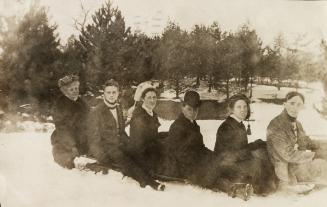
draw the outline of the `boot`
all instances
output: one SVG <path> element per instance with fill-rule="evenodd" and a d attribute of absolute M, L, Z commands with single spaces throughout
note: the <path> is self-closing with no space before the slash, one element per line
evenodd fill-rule
<path fill-rule="evenodd" d="M 165 185 L 161 183 L 154 181 L 154 183 L 150 185 L 152 189 L 153 188 L 155 190 L 160 191 L 164 191 L 165 189 Z"/>
<path fill-rule="evenodd" d="M 233 184 L 228 194 L 230 196 L 234 198 L 237 197 L 243 199 L 245 201 L 249 200 L 250 198 L 253 194 L 253 188 L 251 184 L 243 183 L 237 183 Z"/>
<path fill-rule="evenodd" d="M 85 167 L 86 170 L 89 170 L 94 172 L 95 173 L 101 172 L 101 173 L 105 175 L 106 173 L 107 175 L 109 171 L 109 167 L 107 167 L 98 163 L 87 163 Z"/>
<path fill-rule="evenodd" d="M 140 187 L 144 188 L 148 185 L 153 189 L 159 191 L 164 191 L 165 189 L 165 185 L 160 183 L 156 181 L 152 181 L 147 183 L 142 182 L 140 183 Z"/>

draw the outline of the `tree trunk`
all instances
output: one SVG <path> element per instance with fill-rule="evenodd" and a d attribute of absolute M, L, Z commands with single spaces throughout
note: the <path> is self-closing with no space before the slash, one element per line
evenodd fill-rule
<path fill-rule="evenodd" d="M 175 87 L 176 95 L 176 99 L 179 98 L 180 91 L 180 87 L 179 78 L 176 78 L 175 81 Z"/>
<path fill-rule="evenodd" d="M 229 98 L 229 94 L 230 96 L 229 91 L 229 79 L 226 79 L 226 95 L 227 101 Z"/>
<path fill-rule="evenodd" d="M 248 74 L 245 78 L 244 83 L 244 88 L 246 92 L 248 89 L 249 78 Z"/>
<path fill-rule="evenodd" d="M 197 75 L 196 84 L 197 89 L 200 85 L 200 77 L 201 76 Z"/>
<path fill-rule="evenodd" d="M 209 86 L 208 92 L 210 93 L 212 90 L 212 84 L 213 80 L 212 79 L 212 75 L 210 75 L 209 78 L 209 82 L 208 86 Z"/>
<path fill-rule="evenodd" d="M 250 98 L 252 98 L 253 86 L 253 77 L 251 77 L 250 80 Z"/>

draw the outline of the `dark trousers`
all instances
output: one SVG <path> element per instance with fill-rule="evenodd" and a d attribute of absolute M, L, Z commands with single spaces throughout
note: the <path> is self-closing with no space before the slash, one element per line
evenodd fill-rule
<path fill-rule="evenodd" d="M 65 168 L 71 169 L 74 168 L 74 162 L 73 162 L 75 158 L 73 155 L 73 153 L 71 151 L 67 150 L 59 145 L 53 145 L 52 148 L 52 152 L 54 160 L 56 163 Z"/>
<path fill-rule="evenodd" d="M 246 159 L 237 161 L 231 166 L 235 169 L 237 173 L 233 176 L 232 180 L 235 179 L 239 182 L 247 183 L 252 184 L 255 194 L 262 195 L 266 195 L 276 190 L 276 178 L 273 166 L 268 157 L 267 150 L 263 148 L 259 148 L 251 151 L 249 155 Z"/>
<path fill-rule="evenodd" d="M 104 159 L 100 160 L 100 163 L 121 172 L 124 175 L 132 178 L 136 180 L 143 188 L 147 185 L 151 185 L 155 182 L 154 180 L 148 172 L 148 171 L 145 167 L 140 164 L 132 157 L 128 154 L 123 151 L 118 147 L 114 147 L 109 150 L 108 150 Z"/>
<path fill-rule="evenodd" d="M 242 176 L 238 174 L 239 168 L 231 165 L 225 165 L 221 164 L 220 157 L 213 155 L 209 155 L 211 156 L 207 156 L 195 165 L 197 167 L 192 169 L 193 173 L 187 175 L 187 179 L 192 183 L 200 186 L 204 188 L 211 189 L 215 191 L 221 191 L 227 193 L 229 192 L 234 183 L 240 183 L 244 182 L 247 178 Z"/>

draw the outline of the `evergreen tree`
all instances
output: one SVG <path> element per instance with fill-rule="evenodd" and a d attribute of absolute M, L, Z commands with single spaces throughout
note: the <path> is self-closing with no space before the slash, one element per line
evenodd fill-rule
<path fill-rule="evenodd" d="M 241 28 L 239 32 L 238 30 L 237 36 L 239 39 L 240 46 L 241 52 L 242 52 L 240 62 L 241 60 L 241 67 L 240 76 L 239 78 L 243 80 L 243 87 L 246 92 L 248 88 L 248 84 L 251 83 L 251 89 L 252 87 L 253 79 L 255 75 L 255 73 L 258 63 L 259 63 L 262 56 L 262 51 L 263 53 L 262 46 L 261 48 L 262 43 L 255 31 L 254 29 L 251 30 L 248 24 L 244 24 Z"/>
<path fill-rule="evenodd" d="M 125 79 L 126 69 L 128 69 L 125 64 L 124 54 L 129 50 L 126 47 L 126 43 L 131 35 L 130 28 L 125 26 L 125 21 L 119 9 L 113 7 L 110 1 L 108 1 L 92 15 L 92 23 L 89 24 L 81 28 L 79 38 L 80 42 L 86 53 L 86 60 L 84 77 L 86 81 L 95 86 L 102 85 L 107 78 L 115 78 L 119 81 L 123 81 Z"/>
<path fill-rule="evenodd" d="M 224 82 L 227 99 L 229 99 L 229 98 L 231 91 L 231 80 L 236 77 L 237 77 L 241 68 L 241 64 L 240 59 L 242 53 L 241 53 L 239 40 L 234 34 L 230 33 L 229 34 L 225 34 L 220 43 L 218 47 L 219 55 L 220 53 L 220 58 L 218 62 L 217 63 L 218 67 L 215 69 L 217 69 L 214 74 L 215 77 L 222 82 Z"/>
<path fill-rule="evenodd" d="M 54 78 L 54 65 L 60 55 L 58 35 L 54 32 L 58 26 L 49 24 L 46 9 L 35 4 L 21 20 L 8 22 L 8 26 L 7 30 L 3 32 L 1 42 L 2 51 L 1 58 L 1 68 L 5 83 L 5 87 L 9 96 L 10 106 L 14 107 L 23 103 L 31 103 L 38 106 L 49 101 L 52 97 L 50 93 L 56 86 L 56 81 Z"/>
<path fill-rule="evenodd" d="M 187 75 L 189 55 L 189 50 L 188 43 L 189 41 L 187 32 L 182 30 L 178 25 L 172 22 L 169 22 L 163 33 L 158 50 L 158 54 L 161 58 L 160 65 L 160 75 L 165 79 L 167 79 L 173 82 L 172 86 L 173 85 L 176 92 L 176 98 L 178 98 L 180 93 L 182 90 L 181 84 L 181 80 Z"/>
<path fill-rule="evenodd" d="M 199 86 L 200 82 L 199 82 L 201 77 L 204 77 L 210 73 L 211 73 L 213 65 L 213 53 L 215 46 L 215 41 L 216 41 L 211 34 L 210 28 L 205 27 L 207 26 L 201 25 L 195 25 L 194 29 L 191 31 L 190 36 L 190 48 L 189 53 L 191 58 L 190 59 L 190 66 L 191 72 L 197 79 L 196 86 Z"/>

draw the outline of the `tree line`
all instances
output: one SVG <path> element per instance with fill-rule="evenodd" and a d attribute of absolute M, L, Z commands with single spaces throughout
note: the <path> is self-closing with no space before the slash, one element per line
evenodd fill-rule
<path fill-rule="evenodd" d="M 73 73 L 80 75 L 82 93 L 97 93 L 106 79 L 115 78 L 126 88 L 146 80 L 156 79 L 167 87 L 175 90 L 177 98 L 187 87 L 198 87 L 201 81 L 205 81 L 208 85 L 208 91 L 217 90 L 225 93 L 227 98 L 236 90 L 241 91 L 248 91 L 254 83 L 273 84 L 280 88 L 286 80 L 291 80 L 296 84 L 300 80 L 319 80 L 324 74 L 324 63 L 303 50 L 302 42 L 304 38 L 300 38 L 290 47 L 281 33 L 276 37 L 272 46 L 264 46 L 256 31 L 249 23 L 245 23 L 236 31 L 223 31 L 217 22 L 208 25 L 194 25 L 191 31 L 184 30 L 175 22 L 169 20 L 161 35 L 149 36 L 143 33 L 132 32 L 131 28 L 126 26 L 123 14 L 108 1 L 92 14 L 90 22 L 75 22 L 80 35 L 70 37 L 65 45 L 61 45 L 56 24 L 50 24 L 45 7 L 33 6 L 20 20 L 14 17 L 2 18 L 0 22 L 0 90 L 1 96 L 6 98 L 8 107 L 14 108 L 21 104 L 29 103 L 41 109 L 47 110 L 49 105 L 58 92 L 57 80 L 64 75 Z M 325 42 L 322 42 L 322 50 L 327 51 Z M 325 55 L 320 59 L 326 61 Z"/>

